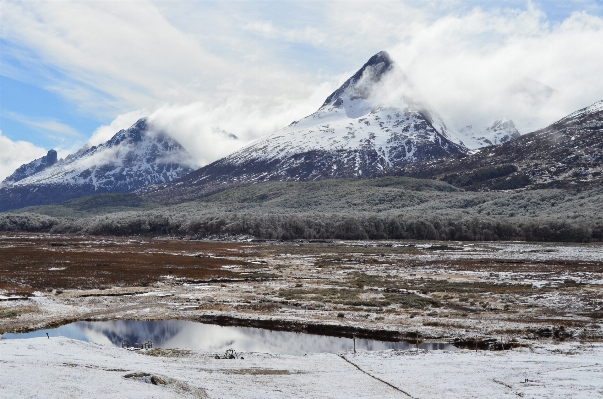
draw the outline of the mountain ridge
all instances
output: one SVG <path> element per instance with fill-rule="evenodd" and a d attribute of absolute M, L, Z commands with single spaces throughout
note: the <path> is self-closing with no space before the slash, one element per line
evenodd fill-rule
<path fill-rule="evenodd" d="M 61 202 L 70 199 L 98 193 L 117 192 L 129 192 L 147 185 L 162 183 L 184 176 L 193 170 L 190 166 L 192 159 L 186 150 L 174 139 L 165 132 L 152 132 L 144 117 L 127 129 L 120 130 L 108 141 L 97 146 L 85 146 L 75 153 L 70 155 L 20 179 L 4 184 L 0 189 L 0 211 L 29 206 Z"/>
<path fill-rule="evenodd" d="M 55 164 L 58 160 L 58 156 L 56 150 L 52 149 L 47 152 L 45 156 L 36 159 L 26 164 L 22 165 L 14 171 L 11 175 L 7 177 L 0 183 L 0 187 L 12 184 L 16 182 L 24 179 L 32 175 L 42 171 L 47 168 Z"/>
<path fill-rule="evenodd" d="M 598 101 L 593 104 L 571 113 L 548 126 L 497 146 L 486 147 L 470 155 L 458 155 L 428 163 L 404 165 L 381 174 L 413 176 L 414 177 L 442 179 L 446 181 L 464 181 L 468 184 L 461 186 L 474 190 L 504 190 L 511 189 L 589 186 L 603 182 L 603 101 Z"/>
<path fill-rule="evenodd" d="M 397 67 L 387 52 L 379 52 L 368 60 L 361 68 L 328 97 L 317 111 L 272 134 L 259 139 L 239 150 L 196 171 L 174 183 L 142 189 L 138 191 L 153 200 L 168 203 L 190 200 L 218 189 L 271 180 L 290 181 L 358 177 L 368 176 L 382 170 L 405 163 L 434 159 L 468 151 L 464 145 L 448 134 L 446 126 L 440 117 L 427 105 L 411 96 L 415 94 L 409 82 Z M 393 99 L 383 95 L 382 85 L 400 84 Z"/>

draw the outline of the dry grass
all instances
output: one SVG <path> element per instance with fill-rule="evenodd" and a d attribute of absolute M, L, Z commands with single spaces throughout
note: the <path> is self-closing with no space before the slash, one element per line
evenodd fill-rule
<path fill-rule="evenodd" d="M 0 293 L 28 295 L 34 290 L 97 289 L 92 292 L 67 291 L 59 295 L 46 294 L 59 303 L 94 307 L 96 316 L 114 317 L 114 305 L 131 304 L 152 312 L 141 317 L 166 318 L 163 306 L 152 307 L 149 297 L 125 297 L 121 294 L 165 290 L 190 294 L 199 314 L 216 312 L 224 316 L 252 319 L 262 316 L 277 320 L 290 316 L 292 310 L 320 324 L 327 320 L 389 329 L 433 327 L 462 333 L 477 329 L 476 320 L 486 321 L 479 328 L 493 333 L 521 336 L 535 326 L 564 326 L 568 329 L 581 329 L 601 319 L 602 289 L 597 283 L 603 271 L 601 263 L 583 260 L 567 261 L 552 258 L 547 262 L 491 258 L 493 250 L 482 244 L 483 257 L 477 250 L 473 259 L 456 259 L 445 254 L 455 248 L 442 245 L 427 248 L 403 241 L 400 246 L 377 242 L 214 242 L 137 238 L 133 239 L 39 235 L 16 235 L 11 238 L 0 238 Z M 42 308 L 38 315 L 19 317 L 7 312 L 0 322 L 0 327 L 7 331 L 50 319 Z M 174 306 L 169 317 L 188 317 L 192 312 L 181 312 Z M 550 283 L 539 288 L 526 282 L 536 280 Z M 599 330 L 593 330 L 586 338 L 603 336 Z M 176 295 L 165 301 L 179 301 Z M 22 315 L 26 310 L 10 309 Z M 442 251 L 436 256 L 421 256 Z"/>
<path fill-rule="evenodd" d="M 438 327 L 443 327 L 448 329 L 452 328 L 461 329 L 466 329 L 467 325 L 460 323 L 441 321 L 424 321 L 426 322 L 422 322 L 423 326 Z"/>
<path fill-rule="evenodd" d="M 30 295 L 33 290 L 108 288 L 118 286 L 146 286 L 166 276 L 177 278 L 199 280 L 213 278 L 228 278 L 237 277 L 237 273 L 221 268 L 223 266 L 237 266 L 252 272 L 256 266 L 244 260 L 230 259 L 222 256 L 244 255 L 238 248 L 239 244 L 228 244 L 167 240 L 149 240 L 145 241 L 117 240 L 103 241 L 96 237 L 94 243 L 83 238 L 55 237 L 40 238 L 34 241 L 27 237 L 19 237 L 15 239 L 0 241 L 0 290 L 5 293 Z M 256 278 L 253 273 L 247 278 Z M 199 253 L 203 255 L 193 256 Z"/>
<path fill-rule="evenodd" d="M 440 303 L 436 300 L 409 293 L 384 293 L 374 297 L 363 297 L 366 293 L 364 290 L 351 288 L 318 288 L 314 289 L 292 288 L 290 289 L 283 289 L 279 291 L 279 296 L 287 300 L 310 301 L 360 307 L 384 307 L 392 305 L 398 305 L 404 308 L 425 308 L 430 306 L 439 307 Z"/>

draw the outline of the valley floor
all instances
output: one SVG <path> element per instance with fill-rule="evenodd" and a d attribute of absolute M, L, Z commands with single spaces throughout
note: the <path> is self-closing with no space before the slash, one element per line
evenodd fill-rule
<path fill-rule="evenodd" d="M 25 234 L 0 237 L 0 333 L 24 331 L 63 324 L 75 320 L 152 319 L 183 319 L 255 326 L 298 331 L 309 325 L 362 330 L 369 333 L 388 332 L 392 338 L 420 335 L 424 339 L 447 339 L 478 336 L 530 342 L 537 339 L 603 340 L 603 329 L 599 323 L 603 314 L 603 246 L 599 244 L 571 244 L 399 242 L 356 241 L 338 242 L 231 242 L 37 235 Z"/>
<path fill-rule="evenodd" d="M 155 356 L 61 338 L 0 341 L 0 397 L 205 397 L 353 397 L 602 397 L 603 345 L 603 246 L 599 244 L 473 243 L 456 242 L 360 241 L 304 242 L 200 241 L 31 234 L 6 234 L 0 237 L 0 333 L 25 331 L 56 326 L 77 320 L 148 320 L 181 319 L 213 323 L 391 339 L 417 338 L 447 341 L 496 339 L 515 349 L 500 351 L 394 351 L 335 354 L 311 354 L 299 357 L 282 355 L 244 354 L 245 360 L 217 360 L 212 353 L 196 351 L 152 352 Z M 154 374 L 167 384 L 145 384 Z M 123 375 L 147 372 L 127 378 Z"/>

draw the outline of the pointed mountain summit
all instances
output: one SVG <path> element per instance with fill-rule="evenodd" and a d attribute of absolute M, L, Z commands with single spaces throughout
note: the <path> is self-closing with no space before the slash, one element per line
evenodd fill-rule
<path fill-rule="evenodd" d="M 0 191 L 0 211 L 29 206 L 56 203 L 75 198 L 100 193 L 129 192 L 148 185 L 164 183 L 181 177 L 191 172 L 192 159 L 186 150 L 174 139 L 168 133 L 151 131 L 146 119 L 141 119 L 128 129 L 121 130 L 105 143 L 90 147 L 86 146 L 62 160 L 56 161 L 56 151 L 46 157 L 21 167 L 10 177 L 5 180 Z"/>
<path fill-rule="evenodd" d="M 382 77 L 394 68 L 394 62 L 386 51 L 381 51 L 372 57 L 351 77 L 338 89 L 329 96 L 321 107 L 322 109 L 328 106 L 333 106 L 338 107 L 342 105 L 344 97 L 350 97 L 356 99 L 366 99 L 370 94 L 370 88 L 381 80 Z"/>
<path fill-rule="evenodd" d="M 226 188 L 270 180 L 293 181 L 337 178 L 364 177 L 385 169 L 407 163 L 438 158 L 467 151 L 463 144 L 450 136 L 440 117 L 427 105 L 418 99 L 412 86 L 387 53 L 383 51 L 375 55 L 326 99 L 322 106 L 314 113 L 274 133 L 256 141 L 238 151 L 203 168 L 173 184 L 143 190 L 144 194 L 158 201 L 167 203 L 191 200 Z"/>

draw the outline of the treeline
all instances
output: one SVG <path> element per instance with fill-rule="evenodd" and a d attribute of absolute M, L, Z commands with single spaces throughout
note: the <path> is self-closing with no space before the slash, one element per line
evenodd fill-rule
<path fill-rule="evenodd" d="M 344 239 L 357 240 L 372 239 L 376 240 L 389 239 L 485 241 L 514 240 L 560 242 L 587 242 L 603 240 L 603 222 L 596 220 L 589 223 L 585 221 L 563 221 L 550 219 L 490 218 L 486 217 L 461 219 L 454 219 L 434 216 L 429 218 L 402 215 L 396 216 L 344 216 L 337 214 L 291 215 L 226 214 L 211 216 L 201 216 L 181 215 L 167 216 L 154 213 L 119 213 L 109 215 L 76 220 L 59 219 L 34 214 L 0 215 L 0 231 L 15 231 L 63 233 L 75 233 L 124 236 L 136 235 L 155 236 L 170 236 L 194 238 L 221 238 L 239 236 L 249 236 L 261 239 L 291 240 L 296 239 Z"/>
<path fill-rule="evenodd" d="M 0 214 L 0 231 L 9 232 L 17 231 L 30 232 L 48 232 L 60 223 L 59 219 L 43 215 L 31 213 L 26 213 L 24 214 Z"/>

